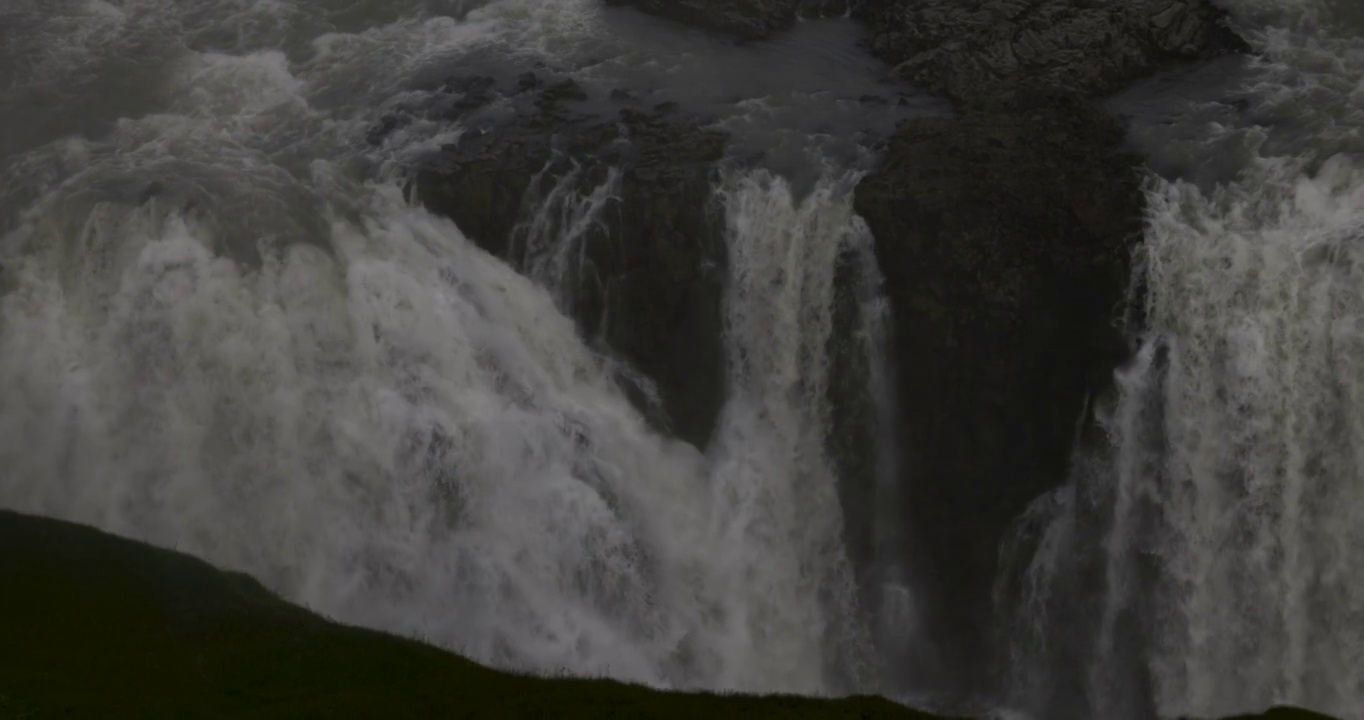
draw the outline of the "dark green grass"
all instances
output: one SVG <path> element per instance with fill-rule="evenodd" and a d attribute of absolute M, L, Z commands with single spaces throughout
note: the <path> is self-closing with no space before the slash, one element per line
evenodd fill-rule
<path fill-rule="evenodd" d="M 352 718 L 404 720 L 414 718 L 548 718 L 781 719 L 826 718 L 932 720 L 930 716 L 873 697 L 832 700 L 666 693 L 609 681 L 531 678 L 497 672 L 418 642 L 333 623 L 277 598 L 249 577 L 222 571 L 191 557 L 118 538 L 87 527 L 0 511 L 0 720 L 62 718 Z M 1314 716 L 1289 713 L 1266 716 L 1275 720 L 1311 720 Z"/>
<path fill-rule="evenodd" d="M 774 718 L 875 718 L 925 720 L 930 717 L 873 697 L 832 701 L 787 697 L 751 697 L 664 693 L 609 681 L 528 678 L 497 672 L 417 642 L 333 623 L 276 598 L 249 577 L 221 571 L 191 557 L 118 538 L 83 526 L 0 511 L 0 718 L 438 718 Z"/>

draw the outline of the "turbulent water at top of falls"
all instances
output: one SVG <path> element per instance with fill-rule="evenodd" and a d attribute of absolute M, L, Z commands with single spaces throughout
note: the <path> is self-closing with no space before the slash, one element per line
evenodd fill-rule
<path fill-rule="evenodd" d="M 591 83 L 606 77 L 686 88 L 702 35 L 654 44 L 670 28 L 630 15 L 665 63 L 622 40 L 622 19 L 589 0 L 315 2 L 12 0 L 0 8 L 0 291 L 0 506 L 81 521 L 249 572 L 283 595 L 342 620 L 426 638 L 485 662 L 528 671 L 606 675 L 665 686 L 822 694 L 871 689 L 877 664 L 842 543 L 836 472 L 823 447 L 830 421 L 826 395 L 836 260 L 841 252 L 870 259 L 869 235 L 850 207 L 854 170 L 833 159 L 803 193 L 767 170 L 733 171 L 719 190 L 729 228 L 731 279 L 726 300 L 730 392 L 713 446 L 699 449 L 655 434 L 613 380 L 610 361 L 585 345 L 564 313 L 561 281 L 573 258 L 549 253 L 524 277 L 469 243 L 454 224 L 405 203 L 396 185 L 405 166 L 463 132 L 459 125 L 418 124 L 378 149 L 363 144 L 365 131 L 389 104 L 413 92 L 406 79 L 458 70 L 491 54 L 547 58 Z M 831 99 L 819 83 L 857 93 L 876 67 L 817 38 L 844 25 L 812 25 L 810 72 L 790 73 L 792 86 L 747 100 L 722 122 L 743 142 L 758 142 L 763 121 L 844 122 L 861 111 Z M 546 199 L 571 229 L 592 221 L 593 204 Z M 802 148 L 836 159 L 855 132 Z M 774 158 L 805 129 L 777 124 Z M 862 339 L 877 353 L 876 319 Z"/>
<path fill-rule="evenodd" d="M 1364 11 L 1351 0 L 1233 0 L 1226 3 L 1262 57 L 1222 83 L 1204 83 L 1217 98 L 1200 98 L 1167 117 L 1137 123 L 1134 139 L 1157 167 L 1183 176 L 1154 181 L 1141 272 L 1146 305 L 1138 355 L 1118 376 L 1118 397 L 1102 419 L 1108 442 L 1076 464 L 1074 483 L 1038 501 L 1005 554 L 1014 572 L 1001 578 L 999 602 L 1008 611 L 1012 702 L 1046 718 L 1211 717 L 1287 702 L 1357 719 L 1364 707 L 1364 296 Z"/>

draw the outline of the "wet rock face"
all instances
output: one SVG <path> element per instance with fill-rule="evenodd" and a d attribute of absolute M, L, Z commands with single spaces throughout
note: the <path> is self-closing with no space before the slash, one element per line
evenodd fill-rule
<path fill-rule="evenodd" d="M 1172 64 L 1245 49 L 1243 43 L 1226 28 L 1221 13 L 1204 0 L 865 0 L 859 11 L 872 29 L 871 49 L 894 66 L 894 77 L 922 85 L 967 105 L 1012 101 L 1023 87 L 1040 87 L 1078 94 L 1096 94 L 1115 90 L 1122 84 Z"/>
<path fill-rule="evenodd" d="M 453 219 L 475 243 L 549 286 L 561 288 L 561 303 L 574 316 L 583 334 L 652 382 L 658 403 L 651 401 L 649 386 L 622 375 L 623 383 L 659 428 L 704 448 L 723 400 L 722 291 L 725 261 L 722 220 L 713 201 L 713 166 L 724 154 L 728 138 L 666 104 L 653 108 L 636 107 L 626 92 L 609 95 L 609 111 L 584 109 L 587 94 L 573 82 L 523 74 L 508 87 L 497 89 L 486 79 L 460 79 L 449 84 L 456 101 L 451 112 L 468 115 L 475 127 L 414 175 L 416 198 L 433 211 Z M 570 233 L 562 199 L 595 194 L 603 204 L 589 227 Z M 479 110 L 494 94 L 510 101 L 516 112 L 480 127 Z M 544 277 L 544 258 L 562 250 L 582 259 Z M 467 107 L 465 88 L 490 94 L 477 108 Z M 574 235 L 579 248 L 543 247 Z"/>
<path fill-rule="evenodd" d="M 857 208 L 876 236 L 878 257 L 894 310 L 904 473 L 904 522 L 928 556 L 921 583 L 930 596 L 946 599 L 936 611 L 939 647 L 962 654 L 951 665 L 972 665 L 989 618 L 988 598 L 999 544 L 1011 519 L 1034 497 L 1063 480 L 1072 441 L 1087 393 L 1102 388 L 1126 349 L 1114 315 L 1124 296 L 1131 245 L 1142 232 L 1142 200 L 1134 158 L 1116 152 L 1124 130 L 1108 116 L 1075 100 L 1057 99 L 1021 109 L 1022 116 L 985 114 L 916 121 L 892 140 L 884 165 L 858 187 Z"/>
<path fill-rule="evenodd" d="M 1064 482 L 1077 431 L 1085 421 L 1085 399 L 1108 391 L 1113 368 L 1127 356 L 1117 317 L 1127 288 L 1131 252 L 1143 233 L 1144 198 L 1139 189 L 1141 159 L 1119 152 L 1125 131 L 1119 122 L 1092 102 L 1092 98 L 1180 60 L 1212 57 L 1239 47 L 1210 4 L 1188 0 L 866 0 L 858 11 L 872 29 L 874 51 L 895 64 L 898 78 L 923 84 L 957 101 L 960 118 L 911 120 L 898 127 L 879 170 L 858 186 L 857 207 L 872 229 L 894 309 L 903 464 L 904 519 L 922 558 L 922 590 L 939 604 L 927 609 L 950 681 L 969 694 L 989 659 L 990 598 L 999 547 L 1011 522 L 1034 497 Z"/>

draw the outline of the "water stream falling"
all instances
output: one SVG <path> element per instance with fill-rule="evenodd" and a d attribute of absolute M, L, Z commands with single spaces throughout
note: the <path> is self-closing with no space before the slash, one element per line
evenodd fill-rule
<path fill-rule="evenodd" d="M 425 638 L 490 664 L 532 672 L 606 675 L 660 686 L 822 694 L 902 691 L 915 646 L 915 598 L 904 561 L 885 304 L 866 226 L 853 214 L 850 195 L 873 139 L 932 103 L 887 90 L 849 21 L 808 21 L 770 43 L 742 46 L 589 0 L 7 0 L 0 16 L 0 506 L 85 522 L 249 572 L 286 597 L 343 620 Z M 1142 260 L 1139 348 L 1100 417 L 1105 440 L 1077 454 L 1072 483 L 1035 503 L 1006 548 L 999 591 L 1010 705 L 1047 720 L 1230 714 L 1284 700 L 1357 718 L 1364 697 L 1364 595 L 1364 270 L 1364 14 L 1352 0 L 1226 0 L 1262 59 L 1215 66 L 1187 81 L 1197 92 L 1134 103 L 1133 141 L 1156 169 Z M 477 126 L 418 120 L 372 146 L 365 137 L 387 110 L 428 98 L 433 79 L 480 73 L 504 76 L 536 63 L 577 80 L 595 104 L 615 88 L 715 116 L 737 155 L 760 165 L 727 164 L 716 190 L 728 244 L 725 332 L 728 392 L 713 443 L 701 449 L 657 434 L 621 390 L 619 360 L 580 337 L 571 318 L 577 288 L 594 280 L 578 243 L 619 189 L 613 174 L 586 194 L 575 178 L 538 184 L 515 235 L 524 275 L 476 248 L 453 223 L 408 204 L 398 188 L 407 170 Z M 861 447 L 869 487 L 851 495 L 848 453 L 829 450 L 841 414 L 861 412 L 878 434 Z M 850 366 L 863 407 L 836 402 Z"/>
<path fill-rule="evenodd" d="M 398 188 L 403 169 L 468 130 L 456 124 L 417 123 L 373 148 L 364 135 L 385 108 L 423 92 L 408 80 L 485 63 L 489 52 L 547 60 L 592 83 L 686 73 L 697 49 L 719 47 L 700 33 L 656 49 L 666 64 L 647 58 L 596 0 L 504 0 L 492 3 L 17 0 L 0 11 L 0 27 L 22 41 L 0 45 L 0 261 L 0 506 L 80 521 L 248 572 L 279 593 L 338 619 L 428 639 L 481 661 L 524 671 L 612 676 L 661 686 L 825 694 L 872 689 L 881 681 L 843 540 L 837 476 L 824 447 L 830 424 L 827 395 L 836 259 L 847 250 L 871 259 L 869 237 L 851 209 L 852 172 L 838 165 L 858 135 L 834 133 L 795 149 L 800 126 L 780 132 L 779 164 L 817 156 L 798 189 L 770 169 L 733 170 L 717 190 L 727 221 L 731 280 L 726 301 L 730 391 L 713 445 L 699 449 L 655 434 L 615 383 L 612 362 L 578 336 L 566 310 L 585 271 L 575 242 L 615 190 L 615 175 L 589 196 L 569 196 L 566 183 L 533 200 L 518 231 L 529 277 L 477 249 L 454 224 L 407 204 Z M 854 93 L 877 66 L 843 51 L 849 70 L 820 65 L 843 32 L 838 24 L 816 27 L 809 72 L 723 119 L 752 152 L 771 117 L 835 124 L 859 116 L 857 101 L 812 113 L 820 82 Z M 659 23 L 630 14 L 645 40 L 666 33 Z M 749 92 L 771 77 L 737 81 L 727 92 Z M 867 281 L 862 300 L 876 307 L 880 284 Z"/>

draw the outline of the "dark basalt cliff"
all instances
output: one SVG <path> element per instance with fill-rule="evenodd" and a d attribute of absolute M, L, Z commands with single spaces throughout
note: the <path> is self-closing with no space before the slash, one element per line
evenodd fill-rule
<path fill-rule="evenodd" d="M 1129 258 L 1142 232 L 1141 159 L 1121 152 L 1124 127 L 1090 101 L 1135 79 L 1184 63 L 1244 49 L 1217 9 L 1205 0 L 855 0 L 843 4 L 715 0 L 664 4 L 639 1 L 639 8 L 716 27 L 735 17 L 762 18 L 763 34 L 785 26 L 796 12 L 812 15 L 848 9 L 867 24 L 869 49 L 893 66 L 889 80 L 915 83 L 956 102 L 959 118 L 912 120 L 902 124 L 885 148 L 883 164 L 857 188 L 857 209 L 871 227 L 893 307 L 905 521 L 922 576 L 916 580 L 930 602 L 927 611 L 944 674 L 934 682 L 972 692 L 990 658 L 984 640 L 990 621 L 989 590 L 996 571 L 996 552 L 1011 520 L 1037 495 L 1062 482 L 1088 399 L 1103 392 L 1126 351 L 1118 318 L 1129 280 Z"/>
<path fill-rule="evenodd" d="M 334 718 L 593 718 L 704 718 L 933 720 L 937 717 L 870 696 L 834 699 L 671 693 L 604 680 L 536 678 L 499 672 L 418 642 L 335 623 L 281 600 L 250 577 L 221 570 L 197 559 L 70 523 L 0 510 L 0 705 L 0 718 Z M 1325 720 L 1311 713 L 1282 708 L 1250 720 Z"/>
<path fill-rule="evenodd" d="M 869 29 L 868 49 L 893 66 L 892 77 L 919 84 L 955 100 L 993 102 L 1013 97 L 1021 87 L 1042 84 L 1085 93 L 1104 92 L 1159 68 L 1245 48 L 1243 43 L 1223 24 L 1223 14 L 1205 0 L 604 0 L 609 5 L 633 5 L 642 11 L 749 39 L 760 39 L 791 26 L 798 18 L 851 14 L 864 20 Z"/>
<path fill-rule="evenodd" d="M 565 720 L 693 718 L 936 720 L 934 716 L 873 697 L 830 699 L 672 693 L 606 680 L 529 677 L 500 672 L 416 641 L 338 624 L 278 598 L 250 577 L 220 570 L 198 559 L 65 522 L 0 511 L 0 691 L 0 719 L 262 718 L 293 719 L 455 718 L 501 720 L 556 718 Z"/>

